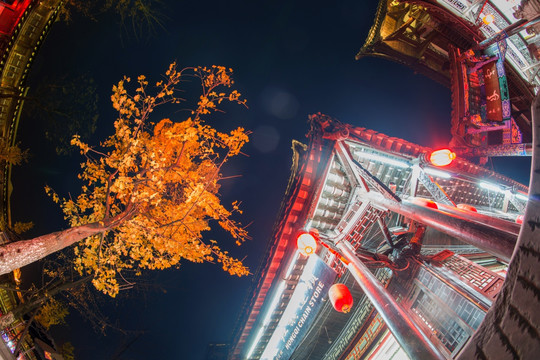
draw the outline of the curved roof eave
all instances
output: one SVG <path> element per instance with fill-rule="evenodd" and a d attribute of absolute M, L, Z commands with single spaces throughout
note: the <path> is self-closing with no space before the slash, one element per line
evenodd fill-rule
<path fill-rule="evenodd" d="M 355 57 L 356 60 L 360 59 L 363 56 L 371 54 L 371 47 L 380 40 L 380 30 L 386 16 L 387 10 L 387 0 L 380 0 L 376 11 L 374 24 L 370 29 L 367 37 L 364 44 L 358 52 Z"/>
<path fill-rule="evenodd" d="M 308 147 L 296 140 L 292 141 L 293 159 L 288 184 L 273 230 L 271 240 L 266 250 L 263 262 L 257 271 L 253 284 L 237 324 L 237 329 L 233 339 L 235 346 L 231 351 L 232 359 L 240 358 L 260 314 L 264 306 L 264 302 L 279 273 L 286 253 L 291 247 L 291 240 L 296 234 L 295 229 L 303 216 L 307 212 L 318 171 L 317 165 L 326 162 L 317 157 L 310 157 L 314 148 L 320 155 L 322 148 L 322 132 L 312 128 L 309 134 L 310 140 Z"/>

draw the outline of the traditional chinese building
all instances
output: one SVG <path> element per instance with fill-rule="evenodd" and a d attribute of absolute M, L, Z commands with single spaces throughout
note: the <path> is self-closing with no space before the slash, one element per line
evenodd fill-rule
<path fill-rule="evenodd" d="M 539 1 L 468 0 L 381 0 L 370 32 L 356 59 L 371 56 L 397 61 L 452 88 L 452 147 L 459 155 L 454 164 L 441 168 L 427 161 L 433 150 L 373 131 L 344 124 L 320 114 L 312 116 L 308 145 L 295 142 L 292 173 L 268 252 L 240 322 L 229 358 L 234 359 L 330 359 L 475 358 L 532 359 L 540 350 L 540 319 L 536 316 L 540 289 L 540 247 L 537 243 L 540 183 L 535 174 L 540 172 L 540 159 L 533 157 L 530 188 L 480 166 L 493 156 L 530 156 L 536 150 L 534 137 L 535 95 L 539 82 Z M 351 311 L 346 314 L 335 311 L 326 293 L 333 283 L 347 284 L 355 301 Z M 314 256 L 304 257 L 296 248 L 297 234 L 307 231 L 321 238 Z M 359 275 L 344 253 L 349 253 L 370 269 Z M 398 312 L 416 336 L 406 336 L 400 329 Z M 380 295 L 395 307 L 390 312 Z M 415 344 L 426 351 L 415 352 Z"/>
<path fill-rule="evenodd" d="M 27 90 L 25 82 L 31 66 L 40 47 L 46 37 L 64 2 L 63 0 L 13 0 L 0 2 L 0 136 L 10 145 L 16 144 L 16 133 L 18 121 L 24 104 L 24 100 Z M 3 222 L 7 223 L 11 222 L 9 210 L 10 185 L 9 187 L 11 166 L 3 162 L 0 166 L 0 177 L 2 184 L 0 194 L 0 206 L 2 210 L 1 217 Z"/>
<path fill-rule="evenodd" d="M 452 92 L 452 140 L 454 147 L 463 154 L 470 156 L 481 156 L 530 155 L 531 129 L 531 117 L 530 106 L 535 94 L 534 89 L 539 83 L 540 36 L 536 36 L 540 31 L 539 17 L 540 3 L 536 0 L 404 0 L 400 1 L 380 0 L 374 23 L 364 44 L 357 55 L 357 59 L 367 56 L 389 59 L 405 65 L 451 88 Z"/>
<path fill-rule="evenodd" d="M 442 170 L 425 160 L 431 150 L 397 138 L 392 138 L 374 131 L 342 124 L 321 114 L 312 116 L 309 145 L 295 144 L 295 165 L 264 268 L 257 278 L 259 282 L 250 300 L 231 355 L 231 359 L 360 359 L 366 357 L 388 359 L 387 351 L 401 351 L 372 302 L 355 280 L 335 249 L 319 246 L 316 252 L 316 261 L 299 254 L 296 245 L 297 234 L 302 230 L 315 230 L 331 244 L 346 242 L 438 350 L 447 358 L 455 357 L 479 326 L 500 290 L 520 227 L 515 221 L 522 218 L 528 187 L 461 158 Z M 333 282 L 345 283 L 350 289 L 355 302 L 350 314 L 335 311 L 326 295 Z"/>
<path fill-rule="evenodd" d="M 0 2 L 0 135 L 5 143 L 11 145 L 16 144 L 16 134 L 17 126 L 26 93 L 25 81 L 33 61 L 38 51 L 64 2 L 63 0 L 7 0 Z M 58 355 L 48 343 L 47 336 L 42 336 L 41 341 L 37 334 L 32 333 L 38 330 L 26 328 L 27 322 L 19 317 L 8 328 L 0 329 L 0 359 L 15 359 L 13 352 L 19 353 L 17 359 L 59 359 Z M 0 223 L 11 225 L 9 198 L 12 190 L 10 180 L 11 165 L 3 161 L 0 165 Z M 0 314 L 6 314 L 20 303 L 20 299 L 10 290 L 0 289 Z M 20 272 L 0 276 L 0 283 L 3 287 L 17 288 Z M 0 234 L 0 243 L 12 240 L 3 230 Z"/>

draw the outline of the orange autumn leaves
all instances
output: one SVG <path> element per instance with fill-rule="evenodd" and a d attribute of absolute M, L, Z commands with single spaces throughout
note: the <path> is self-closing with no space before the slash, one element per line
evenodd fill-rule
<path fill-rule="evenodd" d="M 223 101 L 246 105 L 238 92 L 232 89 L 232 70 L 219 66 L 177 69 L 176 64 L 171 64 L 163 80 L 150 87 L 145 76 L 139 76 L 134 94 L 129 93 L 130 78 L 125 78 L 113 87 L 112 103 L 119 115 L 114 124 L 115 132 L 97 148 L 91 147 L 76 136 L 71 141 L 86 157 L 79 177 L 83 182 L 81 194 L 75 199 L 59 199 L 55 193 L 52 198 L 60 203 L 66 218 L 72 226 L 95 222 L 112 223 L 107 231 L 85 239 L 75 247 L 75 267 L 82 274 L 95 274 L 93 281 L 96 288 L 114 297 L 122 287 L 122 278 L 128 273 L 140 274 L 140 269 L 163 269 L 178 265 L 182 259 L 194 262 L 219 262 L 225 271 L 238 276 L 248 275 L 249 271 L 239 260 L 232 257 L 216 241 L 203 239 L 203 234 L 211 228 L 212 223 L 218 223 L 239 245 L 248 238 L 247 230 L 234 219 L 234 214 L 241 212 L 237 201 L 227 207 L 222 203 L 219 193 L 222 166 L 231 158 L 239 154 L 243 146 L 248 140 L 248 133 L 241 127 L 226 133 L 220 132 L 205 123 L 203 117 L 218 110 Z M 177 110 L 186 108 L 179 86 L 195 79 L 201 82 L 201 93 L 196 106 L 182 122 L 171 119 L 162 119 L 154 123 L 153 117 L 156 107 L 181 105 Z"/>

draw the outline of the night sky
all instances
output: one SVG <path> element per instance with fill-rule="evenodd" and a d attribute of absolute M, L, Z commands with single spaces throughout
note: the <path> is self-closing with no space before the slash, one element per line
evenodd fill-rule
<path fill-rule="evenodd" d="M 450 140 L 450 90 L 402 65 L 375 58 L 353 59 L 362 45 L 373 22 L 377 1 L 346 1 L 324 2 L 302 1 L 269 1 L 187 2 L 164 0 L 165 30 L 158 30 L 150 40 L 137 40 L 120 30 L 117 17 L 110 14 L 99 17 L 97 22 L 77 16 L 70 26 L 60 22 L 53 26 L 34 63 L 28 85 L 35 86 L 41 79 L 67 74 L 73 77 L 87 73 L 97 81 L 100 97 L 100 116 L 94 143 L 111 134 L 115 113 L 109 101 L 112 86 L 125 75 L 133 77 L 143 73 L 155 81 L 175 59 L 180 66 L 223 65 L 234 69 L 237 88 L 247 98 L 249 109 L 233 108 L 211 125 L 231 129 L 240 125 L 254 132 L 244 151 L 247 156 L 234 160 L 224 171 L 226 175 L 242 175 L 223 183 L 222 194 L 224 203 L 240 200 L 245 214 L 240 218 L 244 224 L 252 223 L 249 229 L 253 239 L 238 249 L 230 238 L 218 238 L 221 244 L 246 262 L 254 274 L 262 260 L 289 176 L 292 138 L 303 141 L 308 130 L 307 115 L 321 112 L 357 126 L 365 127 L 427 146 L 443 146 Z M 76 350 L 76 359 L 205 359 L 207 343 L 229 343 L 242 305 L 254 276 L 242 279 L 230 277 L 215 264 L 192 264 L 184 262 L 179 269 L 145 274 L 142 281 L 156 285 L 149 290 L 120 294 L 116 300 L 105 302 L 103 310 L 118 327 L 134 332 L 124 335 L 111 330 L 105 338 L 97 334 L 75 313 L 70 315 L 67 326 L 52 331 L 58 344 L 71 340 Z M 81 157 L 58 157 L 42 135 L 44 130 L 40 119 L 22 117 L 18 136 L 22 146 L 30 149 L 32 156 L 29 163 L 14 170 L 13 219 L 20 221 L 33 220 L 36 225 L 29 237 L 65 228 L 61 210 L 44 194 L 43 187 L 47 183 L 61 195 L 77 194 L 77 173 Z M 528 160 L 507 162 L 498 168 L 522 182 L 528 182 Z M 184 120 L 185 114 L 171 114 L 172 119 Z"/>

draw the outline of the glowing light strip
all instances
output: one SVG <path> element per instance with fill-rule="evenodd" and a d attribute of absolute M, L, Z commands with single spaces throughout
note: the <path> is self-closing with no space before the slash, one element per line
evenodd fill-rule
<path fill-rule="evenodd" d="M 280 299 L 285 285 L 285 281 L 282 281 L 278 287 L 275 294 L 271 304 L 267 312 L 267 314 L 264 321 L 263 320 L 263 325 L 264 325 L 268 324 L 270 320 L 276 306 Z"/>
<path fill-rule="evenodd" d="M 308 281 L 316 266 L 317 266 L 317 262 L 312 260 L 311 257 L 309 258 L 304 268 L 303 272 L 301 276 L 300 281 Z"/>
<path fill-rule="evenodd" d="M 528 201 L 528 196 L 526 196 L 520 193 L 516 193 L 515 196 L 517 198 L 524 201 Z"/>
<path fill-rule="evenodd" d="M 271 318 L 276 306 L 281 298 L 281 296 L 285 286 L 285 281 L 282 281 L 276 290 L 274 297 L 270 306 L 267 312 L 267 314 L 263 322 L 263 326 L 260 329 L 257 335 L 253 341 L 253 343 L 248 353 L 247 357 L 249 360 L 259 341 L 264 332 L 265 329 Z"/>
<path fill-rule="evenodd" d="M 306 273 L 305 269 L 291 298 L 287 307 L 281 317 L 280 321 L 274 330 L 274 333 L 283 333 L 286 327 L 285 325 L 294 317 L 296 313 L 296 309 L 302 301 L 305 301 L 306 295 L 308 288 L 305 282 Z M 280 349 L 276 346 L 280 341 L 280 336 L 272 336 L 269 341 L 266 345 L 263 353 L 263 357 L 267 359 L 274 358 Z M 283 319 L 287 319 L 287 321 L 283 322 Z"/>
<path fill-rule="evenodd" d="M 427 174 L 437 177 L 447 179 L 451 178 L 452 176 L 451 174 L 444 171 L 439 170 L 430 168 L 424 168 L 424 172 Z"/>
<path fill-rule="evenodd" d="M 357 153 L 361 157 L 365 159 L 376 161 L 402 168 L 407 168 L 411 165 L 407 162 L 403 161 L 394 159 L 373 153 L 359 152 L 361 153 Z"/>
<path fill-rule="evenodd" d="M 263 333 L 266 326 L 269 322 L 276 307 L 281 298 L 282 293 L 284 289 L 286 282 L 282 281 L 279 285 L 273 298 L 268 310 L 265 318 L 263 324 L 254 340 L 252 345 L 248 353 L 247 358 L 250 358 L 258 343 Z M 297 249 L 289 267 L 286 273 L 285 278 L 287 278 L 293 270 L 299 255 L 299 251 Z"/>
<path fill-rule="evenodd" d="M 262 329 L 261 327 L 257 335 L 254 340 L 254 341 L 247 355 L 248 360 L 250 358 L 258 343 L 263 333 L 264 330 L 264 326 Z"/>
<path fill-rule="evenodd" d="M 300 251 L 296 250 L 295 254 L 287 271 L 285 275 L 285 279 L 287 279 L 291 273 L 294 268 L 295 267 L 297 258 L 298 258 L 299 252 Z"/>
<path fill-rule="evenodd" d="M 504 193 L 506 191 L 499 186 L 499 185 L 491 183 L 485 182 L 480 182 L 479 185 L 482 188 L 500 193 Z"/>
<path fill-rule="evenodd" d="M 296 312 L 299 307 L 308 299 L 307 295 L 311 288 L 310 281 L 312 280 L 314 271 L 317 266 L 316 256 L 311 256 L 308 260 L 303 270 L 303 272 L 295 289 L 284 312 L 283 313 L 279 322 L 274 330 L 274 333 L 267 344 L 261 358 L 268 359 L 275 358 L 280 349 L 278 346 L 281 340 L 281 335 L 276 337 L 276 334 L 283 334 L 289 323 L 295 319 L 297 315 Z"/>

